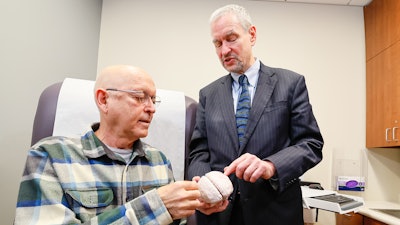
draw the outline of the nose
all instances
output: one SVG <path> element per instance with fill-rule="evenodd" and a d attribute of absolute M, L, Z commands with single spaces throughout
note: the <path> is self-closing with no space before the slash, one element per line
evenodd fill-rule
<path fill-rule="evenodd" d="M 156 105 L 151 101 L 149 101 L 149 103 L 145 105 L 144 110 L 149 113 L 155 113 L 156 109 Z"/>
<path fill-rule="evenodd" d="M 227 55 L 231 50 L 231 49 L 228 43 L 224 41 L 222 44 L 221 49 L 220 47 L 221 51 L 222 56 L 223 55 Z"/>

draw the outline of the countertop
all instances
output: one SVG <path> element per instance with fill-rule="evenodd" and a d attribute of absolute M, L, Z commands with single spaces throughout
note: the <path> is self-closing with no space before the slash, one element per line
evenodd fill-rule
<path fill-rule="evenodd" d="M 390 225 L 400 225 L 400 218 L 399 218 L 373 209 L 389 209 L 400 210 L 400 203 L 391 202 L 383 201 L 365 201 L 365 205 L 359 209 L 358 213 L 369 217 L 382 222 L 386 223 Z"/>

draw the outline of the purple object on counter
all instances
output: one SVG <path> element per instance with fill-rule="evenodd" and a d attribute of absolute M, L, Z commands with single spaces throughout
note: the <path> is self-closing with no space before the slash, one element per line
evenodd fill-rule
<path fill-rule="evenodd" d="M 354 180 L 350 180 L 346 182 L 346 187 L 351 188 L 357 187 L 358 183 L 358 181 Z"/>

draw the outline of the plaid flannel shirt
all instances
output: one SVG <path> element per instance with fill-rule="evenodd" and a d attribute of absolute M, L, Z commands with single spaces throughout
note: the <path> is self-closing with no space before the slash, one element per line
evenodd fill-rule
<path fill-rule="evenodd" d="M 104 145 L 95 135 L 93 131 L 90 131 L 80 138 L 50 137 L 42 140 L 33 146 L 29 151 L 19 191 L 16 210 L 15 225 L 41 224 L 170 224 L 174 221 L 154 188 L 165 185 L 174 181 L 170 162 L 164 154 L 139 140 L 134 144 L 132 157 L 127 164 L 120 156 L 115 154 Z"/>

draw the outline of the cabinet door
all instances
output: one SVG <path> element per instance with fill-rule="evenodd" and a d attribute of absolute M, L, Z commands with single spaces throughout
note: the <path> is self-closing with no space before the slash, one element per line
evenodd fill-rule
<path fill-rule="evenodd" d="M 367 62 L 367 113 L 366 128 L 367 134 L 366 139 L 368 148 L 377 147 L 391 147 L 400 146 L 400 129 L 397 128 L 400 127 L 400 46 L 400 42 L 396 42 L 396 43 L 368 61 Z"/>
<path fill-rule="evenodd" d="M 357 213 L 351 213 L 353 212 L 346 214 L 340 214 L 336 213 L 335 215 L 336 219 L 336 225 L 363 225 L 363 216 Z"/>
<path fill-rule="evenodd" d="M 364 218 L 363 225 L 387 225 L 387 224 L 376 220 L 371 218 L 367 217 L 364 216 Z"/>
<path fill-rule="evenodd" d="M 400 55 L 400 48 L 399 44 L 400 38 L 400 5 L 400 1 L 396 0 L 381 0 L 379 1 L 373 1 L 368 5 L 364 7 L 365 35 L 366 41 L 367 81 L 367 94 L 366 145 L 368 148 L 377 147 L 396 147 L 400 146 L 400 131 L 398 127 L 400 127 L 400 77 L 399 79 L 400 67 L 399 61 Z"/>
<path fill-rule="evenodd" d="M 367 61 L 379 54 L 383 50 L 388 48 L 396 42 L 400 40 L 400 28 L 399 30 L 400 22 L 400 1 L 396 0 L 379 0 L 373 1 L 371 3 L 364 7 L 365 35 L 366 39 L 366 57 Z"/>

